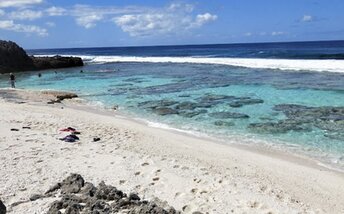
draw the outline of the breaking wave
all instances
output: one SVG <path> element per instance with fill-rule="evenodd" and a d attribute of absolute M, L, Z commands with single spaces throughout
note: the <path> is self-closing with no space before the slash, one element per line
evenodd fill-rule
<path fill-rule="evenodd" d="M 86 63 L 99 64 L 107 63 L 126 62 L 134 62 L 138 63 L 142 62 L 147 63 L 184 63 L 207 64 L 213 64 L 226 65 L 251 68 L 272 69 L 302 71 L 332 72 L 344 73 L 344 60 L 326 59 L 328 60 L 302 59 L 285 59 L 241 58 L 220 58 L 198 57 L 146 57 L 124 56 L 95 56 L 79 55 Z"/>

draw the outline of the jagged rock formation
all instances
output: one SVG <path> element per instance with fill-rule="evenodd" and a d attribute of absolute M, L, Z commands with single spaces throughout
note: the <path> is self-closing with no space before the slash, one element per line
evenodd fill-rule
<path fill-rule="evenodd" d="M 82 176 L 78 174 L 71 174 L 70 176 L 53 186 L 43 195 L 36 194 L 30 197 L 31 202 L 41 198 L 52 197 L 56 197 L 57 194 L 60 199 L 55 201 L 51 204 L 47 214 L 61 214 L 63 209 L 65 214 L 92 214 L 96 213 L 103 214 L 119 213 L 138 214 L 180 214 L 181 212 L 174 209 L 174 208 L 167 205 L 161 206 L 161 201 L 157 199 L 150 201 L 142 200 L 137 194 L 133 193 L 127 194 L 110 185 L 106 185 L 103 181 L 97 186 L 95 186 L 91 183 L 85 182 Z"/>
<path fill-rule="evenodd" d="M 65 68 L 70 67 L 83 66 L 83 62 L 81 58 L 77 57 L 63 57 L 59 56 L 49 57 L 38 57 L 28 56 L 24 49 L 19 46 L 15 43 L 11 41 L 6 41 L 0 40 L 0 73 L 21 72 L 19 71 L 39 70 L 50 69 Z"/>

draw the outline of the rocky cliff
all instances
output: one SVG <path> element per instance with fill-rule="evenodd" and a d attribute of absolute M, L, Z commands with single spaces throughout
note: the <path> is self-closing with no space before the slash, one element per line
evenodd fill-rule
<path fill-rule="evenodd" d="M 63 57 L 59 56 L 49 57 L 38 57 L 28 56 L 24 49 L 19 46 L 15 43 L 11 41 L 6 41 L 0 40 L 0 73 L 18 72 L 22 71 L 37 70 L 51 69 L 64 68 L 70 67 L 83 66 L 83 62 L 81 58 L 77 57 Z"/>

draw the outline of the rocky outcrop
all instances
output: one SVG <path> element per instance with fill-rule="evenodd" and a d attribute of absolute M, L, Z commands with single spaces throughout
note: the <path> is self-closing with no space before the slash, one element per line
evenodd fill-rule
<path fill-rule="evenodd" d="M 74 67 L 83 66 L 83 62 L 81 58 L 77 57 L 64 57 L 60 56 L 56 55 L 58 56 L 48 57 L 31 57 L 31 58 L 36 69 L 39 70 L 52 69 L 63 68 Z"/>
<path fill-rule="evenodd" d="M 23 48 L 19 47 L 16 43 L 9 41 L 4 41 L 0 40 L 0 73 L 6 73 L 19 71 L 30 70 L 34 70 L 35 68 L 33 61 L 26 53 Z"/>
<path fill-rule="evenodd" d="M 81 58 L 77 57 L 63 57 L 59 56 L 49 57 L 38 57 L 28 56 L 24 49 L 19 46 L 15 43 L 11 41 L 6 41 L 0 40 L 0 73 L 20 72 L 21 71 L 38 70 L 53 69 L 70 67 L 83 66 L 83 62 Z"/>
<path fill-rule="evenodd" d="M 161 201 L 158 199 L 151 201 L 142 200 L 137 194 L 133 193 L 127 194 L 110 185 L 106 185 L 103 181 L 97 186 L 95 186 L 91 183 L 84 181 L 80 174 L 72 174 L 60 183 L 58 183 L 52 187 L 46 192 L 44 197 L 55 197 L 59 195 L 60 199 L 52 203 L 47 213 L 50 214 L 60 214 L 62 209 L 66 213 L 70 214 L 75 213 L 101 213 L 105 214 L 116 213 L 147 214 L 180 214 L 180 211 L 176 211 L 173 207 L 162 205 Z"/>

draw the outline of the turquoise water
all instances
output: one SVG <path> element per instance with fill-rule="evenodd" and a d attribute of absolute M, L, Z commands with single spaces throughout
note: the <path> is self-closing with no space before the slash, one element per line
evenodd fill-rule
<path fill-rule="evenodd" d="M 93 104 L 100 104 L 104 107 L 111 107 L 117 104 L 123 113 L 180 129 L 205 134 L 223 139 L 231 139 L 235 136 L 250 139 L 249 143 L 266 141 L 270 144 L 299 151 L 321 159 L 325 162 L 333 164 L 337 167 L 343 167 L 344 157 L 344 117 L 340 110 L 344 105 L 344 74 L 336 73 L 301 71 L 284 71 L 269 69 L 258 69 L 237 67 L 224 65 L 176 63 L 126 63 L 88 64 L 82 68 L 84 72 L 80 74 L 80 68 L 58 70 L 57 74 L 53 71 L 44 72 L 42 77 L 38 79 L 37 72 L 28 72 L 17 75 L 17 87 L 28 89 L 52 89 L 76 92 L 82 98 Z M 302 106 L 296 108 L 312 107 L 311 110 L 284 111 L 278 110 L 280 104 L 296 104 Z M 3 75 L 0 78 L 0 87 L 7 87 L 7 76 Z M 284 120 L 283 127 L 275 124 Z M 262 128 L 253 124 L 268 125 Z M 320 109 L 323 113 L 317 118 Z M 322 109 L 317 107 L 325 107 L 330 109 Z M 157 103 L 160 99 L 165 102 Z"/>

